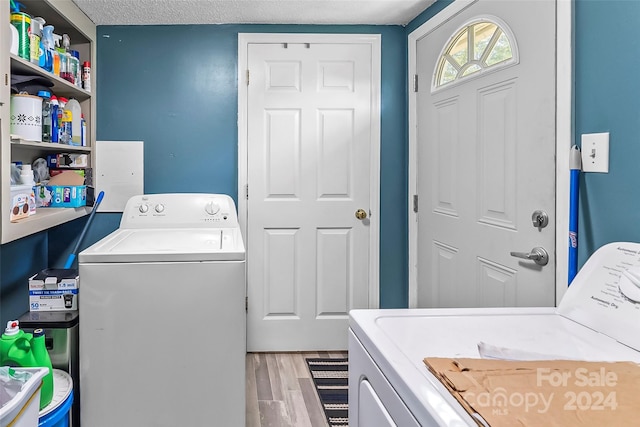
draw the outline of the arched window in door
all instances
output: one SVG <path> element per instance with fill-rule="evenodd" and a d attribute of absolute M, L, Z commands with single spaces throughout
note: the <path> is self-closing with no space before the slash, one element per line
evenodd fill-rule
<path fill-rule="evenodd" d="M 493 17 L 481 17 L 469 22 L 462 26 L 449 40 L 441 54 L 434 74 L 433 89 L 491 70 L 518 62 L 518 54 L 515 39 L 507 25 L 497 18 Z"/>

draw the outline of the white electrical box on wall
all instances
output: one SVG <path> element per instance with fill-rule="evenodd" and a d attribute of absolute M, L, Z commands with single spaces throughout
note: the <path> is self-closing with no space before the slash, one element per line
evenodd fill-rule
<path fill-rule="evenodd" d="M 126 203 L 132 196 L 144 194 L 144 158 L 143 141 L 96 141 L 95 147 L 96 153 L 96 163 L 94 171 L 96 192 L 104 191 L 104 197 L 98 208 L 98 212 L 123 212 Z"/>
<path fill-rule="evenodd" d="M 582 172 L 587 172 L 608 173 L 609 169 L 609 132 L 602 133 L 584 134 L 581 137 Z"/>

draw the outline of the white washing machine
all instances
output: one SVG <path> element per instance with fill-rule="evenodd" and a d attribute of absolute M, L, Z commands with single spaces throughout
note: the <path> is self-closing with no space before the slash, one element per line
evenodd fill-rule
<path fill-rule="evenodd" d="M 577 275 L 558 308 L 419 309 L 395 310 L 355 310 L 350 313 L 349 348 L 349 425 L 365 427 L 412 426 L 479 426 L 450 393 L 428 370 L 423 361 L 424 357 L 491 358 L 519 360 L 564 359 L 595 361 L 632 361 L 640 364 L 640 244 L 621 242 L 603 246 L 590 258 Z"/>
<path fill-rule="evenodd" d="M 86 427 L 176 427 L 245 426 L 245 251 L 234 202 L 229 196 L 212 194 L 156 194 L 136 196 L 130 199 L 125 207 L 119 229 L 80 253 L 79 264 L 81 287 L 79 298 L 80 329 L 79 334 L 81 400 L 81 424 Z"/>

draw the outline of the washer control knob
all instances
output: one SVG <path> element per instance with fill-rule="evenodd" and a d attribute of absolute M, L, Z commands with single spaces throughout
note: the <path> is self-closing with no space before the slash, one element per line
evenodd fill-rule
<path fill-rule="evenodd" d="M 157 204 L 155 207 L 155 211 L 158 213 L 161 213 L 165 210 L 165 206 L 162 204 Z"/>
<path fill-rule="evenodd" d="M 149 208 L 147 204 L 143 204 L 139 206 L 139 209 L 140 213 L 147 213 Z"/>
<path fill-rule="evenodd" d="M 219 212 L 220 208 L 220 206 L 214 202 L 210 202 L 205 205 L 205 211 L 210 215 L 214 215 Z"/>

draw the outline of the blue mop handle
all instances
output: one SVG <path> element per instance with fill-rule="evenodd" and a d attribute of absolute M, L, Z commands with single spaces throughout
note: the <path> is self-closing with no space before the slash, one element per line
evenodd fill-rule
<path fill-rule="evenodd" d="M 581 169 L 581 155 L 579 147 L 574 145 L 571 149 L 570 158 L 570 195 L 569 218 L 569 249 L 568 272 L 568 285 L 570 285 L 577 273 L 578 269 L 578 218 L 579 196 L 579 180 Z"/>
<path fill-rule="evenodd" d="M 82 231 L 80 236 L 77 241 L 75 246 L 72 252 L 69 256 L 64 267 L 66 269 L 71 268 L 76 257 L 76 252 L 77 252 L 82 241 L 93 218 L 99 205 L 102 200 L 104 196 L 104 191 L 101 191 L 98 196 L 85 226 Z"/>

